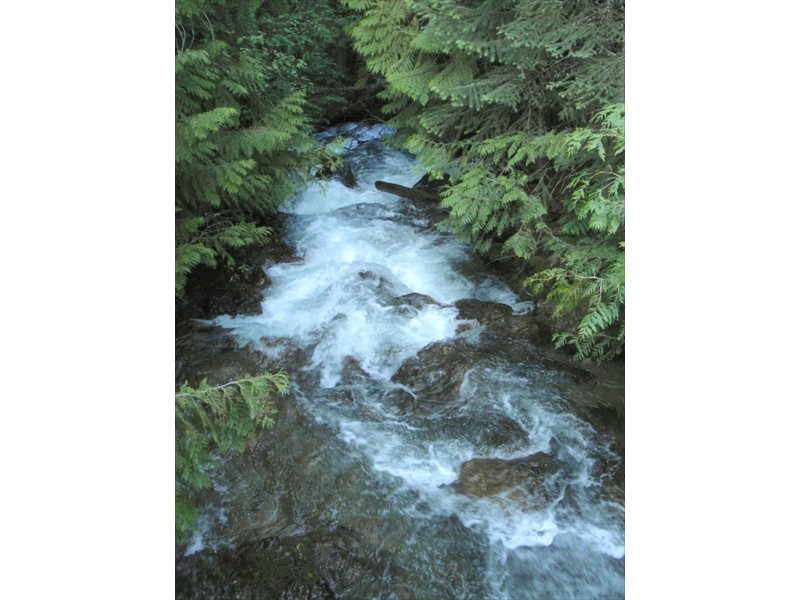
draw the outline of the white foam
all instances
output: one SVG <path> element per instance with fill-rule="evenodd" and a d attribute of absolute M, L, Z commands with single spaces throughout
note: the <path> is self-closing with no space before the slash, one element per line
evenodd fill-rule
<path fill-rule="evenodd" d="M 348 206 L 367 203 L 390 205 L 398 201 L 397 197 L 367 188 L 352 190 L 336 179 L 323 182 L 315 182 L 299 194 L 297 198 L 283 209 L 286 212 L 299 215 L 321 215 Z"/>

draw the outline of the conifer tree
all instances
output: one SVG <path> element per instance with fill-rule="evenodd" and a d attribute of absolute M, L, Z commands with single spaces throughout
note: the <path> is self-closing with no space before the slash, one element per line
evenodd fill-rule
<path fill-rule="evenodd" d="M 414 154 L 431 177 L 447 180 L 442 203 L 451 210 L 445 226 L 484 253 L 499 245 L 505 253 L 529 262 L 534 256 L 545 258 L 550 268 L 531 269 L 528 284 L 559 315 L 572 315 L 572 325 L 555 336 L 556 345 L 573 347 L 577 359 L 607 359 L 624 350 L 624 2 L 616 0 L 397 0 L 344 0 L 362 16 L 350 30 L 356 50 L 363 55 L 370 70 L 384 78 L 384 109 L 398 133 L 397 142 Z"/>
<path fill-rule="evenodd" d="M 176 5 L 176 294 L 181 296 L 189 272 L 200 263 L 214 267 L 220 259 L 232 263 L 230 249 L 266 242 L 270 237 L 269 218 L 321 165 L 336 159 L 318 148 L 310 135 L 312 119 L 340 107 L 346 100 L 331 90 L 342 82 L 343 75 L 327 51 L 341 33 L 341 16 L 332 2 L 244 0 L 234 3 L 209 0 L 179 0 Z"/>

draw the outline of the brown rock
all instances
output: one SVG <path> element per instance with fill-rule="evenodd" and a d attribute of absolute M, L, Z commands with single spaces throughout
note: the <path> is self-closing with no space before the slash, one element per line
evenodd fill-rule
<path fill-rule="evenodd" d="M 549 477 L 558 471 L 558 464 L 550 455 L 541 452 L 522 458 L 508 460 L 498 459 L 474 459 L 463 463 L 458 479 L 454 485 L 455 491 L 460 494 L 476 497 L 489 497 L 508 492 L 509 497 L 518 502 L 528 509 L 540 509 L 557 496 L 558 489 L 548 481 Z"/>
<path fill-rule="evenodd" d="M 549 338 L 543 334 L 542 330 L 530 315 L 507 315 L 493 320 L 487 324 L 487 331 L 500 338 L 505 339 L 513 339 L 524 340 L 536 343 L 549 343 Z"/>
<path fill-rule="evenodd" d="M 472 299 L 463 299 L 456 302 L 455 305 L 459 312 L 459 319 L 466 320 L 476 320 L 482 324 L 486 324 L 496 319 L 503 317 L 512 315 L 512 308 L 508 305 L 499 303 Z"/>
<path fill-rule="evenodd" d="M 245 374 L 256 375 L 266 371 L 276 371 L 280 369 L 291 371 L 304 365 L 306 360 L 302 351 L 293 341 L 282 338 L 262 338 L 262 345 L 281 347 L 277 357 L 268 356 L 250 345 L 241 347 L 227 329 L 216 326 L 190 321 L 183 321 L 177 325 L 175 354 L 176 384 L 180 384 L 186 381 L 192 386 L 196 387 L 202 379 L 207 378 L 210 384 L 218 384 L 237 379 Z"/>
<path fill-rule="evenodd" d="M 415 308 L 420 309 L 424 308 L 427 305 L 439 305 L 438 301 L 427 295 L 416 293 L 411 293 L 400 296 L 395 299 L 397 305 L 409 305 Z"/>
<path fill-rule="evenodd" d="M 457 326 L 456 331 L 456 335 L 460 335 L 462 333 L 476 328 L 476 326 L 472 324 L 468 323 L 462 323 Z"/>
<path fill-rule="evenodd" d="M 441 403 L 448 402 L 458 397 L 458 391 L 466 373 L 485 357 L 480 347 L 469 343 L 461 337 L 439 342 L 433 342 L 420 351 L 417 355 L 405 361 L 392 377 L 392 381 L 406 386 L 427 402 Z"/>
<path fill-rule="evenodd" d="M 477 321 L 486 327 L 486 331 L 502 339 L 517 339 L 536 343 L 549 341 L 546 334 L 536 322 L 531 315 L 514 315 L 511 307 L 505 304 L 473 299 L 464 299 L 454 303 L 459 312 L 459 319 Z"/>

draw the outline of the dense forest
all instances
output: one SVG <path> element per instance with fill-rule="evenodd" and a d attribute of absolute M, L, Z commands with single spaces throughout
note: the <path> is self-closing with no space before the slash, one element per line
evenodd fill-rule
<path fill-rule="evenodd" d="M 346 121 L 385 125 L 394 132 L 386 144 L 415 158 L 422 184 L 446 213 L 436 226 L 441 232 L 469 244 L 488 264 L 507 265 L 518 291 L 535 302 L 539 317 L 550 323 L 550 344 L 578 365 L 621 360 L 625 341 L 625 205 L 624 2 L 617 0 L 177 0 L 175 33 L 175 305 L 186 302 L 187 290 L 211 272 L 233 282 L 247 269 L 247 251 L 282 243 L 279 210 L 312 183 L 342 172 L 342 137 L 315 138 L 318 131 Z M 176 393 L 176 529 L 183 544 L 199 515 L 189 499 L 192 491 L 210 486 L 207 468 L 228 451 L 242 451 L 258 428 L 272 425 L 275 398 L 290 388 L 289 376 L 282 372 L 245 374 L 223 384 L 181 382 Z"/>

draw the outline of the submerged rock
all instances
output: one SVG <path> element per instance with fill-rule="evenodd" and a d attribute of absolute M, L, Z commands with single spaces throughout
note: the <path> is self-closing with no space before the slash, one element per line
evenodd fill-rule
<path fill-rule="evenodd" d="M 437 431 L 454 439 L 460 439 L 477 447 L 489 450 L 500 448 L 511 450 L 523 448 L 528 442 L 528 434 L 518 422 L 500 413 L 488 414 L 462 414 L 444 416 L 437 424 Z"/>
<path fill-rule="evenodd" d="M 296 372 L 307 365 L 308 361 L 308 357 L 301 347 L 293 340 L 289 338 L 269 336 L 263 336 L 258 343 L 258 350 L 266 355 L 267 370 L 284 370 L 290 373 Z"/>
<path fill-rule="evenodd" d="M 412 413 L 416 410 L 418 404 L 415 396 L 407 390 L 401 387 L 396 387 L 388 390 L 383 393 L 382 402 L 392 412 L 399 415 L 404 415 Z"/>
<path fill-rule="evenodd" d="M 253 600 L 271 598 L 286 600 L 332 600 L 338 596 L 334 588 L 348 582 L 362 580 L 375 566 L 360 556 L 358 544 L 343 528 L 331 533 L 316 533 L 306 536 L 273 537 L 243 544 L 235 548 L 221 548 L 214 552 L 204 551 L 178 561 L 176 572 L 176 599 L 231 598 Z M 193 576 L 192 571 L 203 571 L 203 577 L 200 582 Z"/>
<path fill-rule="evenodd" d="M 508 497 L 523 504 L 526 509 L 541 509 L 557 496 L 558 490 L 549 480 L 558 470 L 558 463 L 548 454 L 540 452 L 533 455 L 521 458 L 508 460 L 498 459 L 473 459 L 464 463 L 454 487 L 456 493 L 480 498 L 494 496 L 508 492 Z"/>
<path fill-rule="evenodd" d="M 365 285 L 367 285 L 375 289 L 378 295 L 386 295 L 394 298 L 393 293 L 396 283 L 391 277 L 391 273 L 377 273 L 371 270 L 358 270 L 358 275 Z"/>

